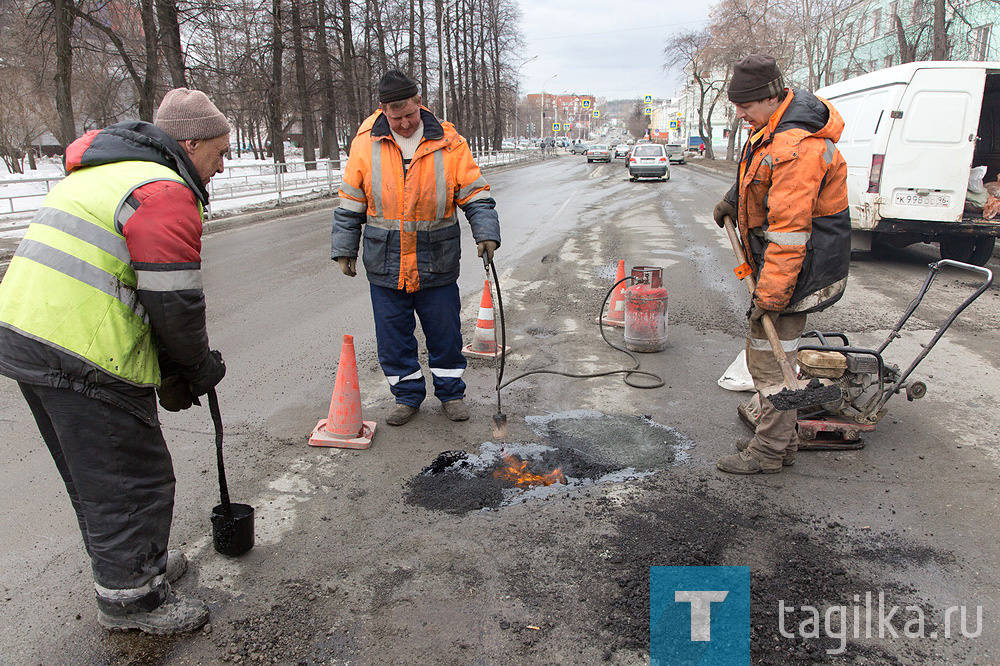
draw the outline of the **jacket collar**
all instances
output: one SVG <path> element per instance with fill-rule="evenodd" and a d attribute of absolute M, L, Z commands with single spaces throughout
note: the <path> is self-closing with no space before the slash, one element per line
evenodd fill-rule
<path fill-rule="evenodd" d="M 438 140 L 444 138 L 445 132 L 441 123 L 426 107 L 421 107 L 420 111 L 424 129 L 424 138 L 431 140 Z M 374 115 L 371 130 L 371 136 L 376 139 L 384 138 L 391 135 L 389 124 L 387 118 L 379 109 Z"/>
<path fill-rule="evenodd" d="M 198 176 L 196 168 L 183 148 L 175 139 L 155 125 L 141 121 L 124 121 L 100 130 L 92 130 L 69 145 L 65 152 L 65 166 L 67 173 L 80 168 L 127 161 L 145 161 L 160 164 L 177 172 L 204 206 L 208 203 L 208 191 Z"/>

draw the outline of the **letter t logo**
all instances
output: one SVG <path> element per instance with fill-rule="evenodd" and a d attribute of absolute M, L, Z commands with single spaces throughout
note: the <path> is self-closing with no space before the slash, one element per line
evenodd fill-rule
<path fill-rule="evenodd" d="M 691 628 L 690 633 L 691 641 L 711 641 L 711 619 L 710 606 L 711 602 L 723 602 L 726 598 L 729 591 L 675 591 L 675 602 L 689 602 L 691 606 Z"/>

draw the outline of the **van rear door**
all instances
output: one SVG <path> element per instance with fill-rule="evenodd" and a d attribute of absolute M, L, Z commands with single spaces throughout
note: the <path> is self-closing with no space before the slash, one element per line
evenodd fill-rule
<path fill-rule="evenodd" d="M 933 221 L 959 221 L 962 217 L 983 97 L 985 78 L 985 68 L 949 68 L 916 69 L 898 107 L 890 114 L 892 125 L 885 155 L 880 191 L 882 196 L 881 217 L 888 218 Z"/>

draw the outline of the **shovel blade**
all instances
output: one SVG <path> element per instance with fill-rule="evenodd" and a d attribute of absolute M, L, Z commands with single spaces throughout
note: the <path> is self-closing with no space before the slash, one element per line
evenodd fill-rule
<path fill-rule="evenodd" d="M 786 388 L 777 393 L 766 396 L 778 411 L 788 411 L 817 406 L 838 401 L 842 398 L 842 391 L 839 385 L 826 385 L 821 383 L 814 378 L 806 387 L 796 390 Z"/>
<path fill-rule="evenodd" d="M 498 413 L 493 416 L 493 425 L 492 427 L 494 439 L 505 440 L 509 434 L 506 414 Z"/>

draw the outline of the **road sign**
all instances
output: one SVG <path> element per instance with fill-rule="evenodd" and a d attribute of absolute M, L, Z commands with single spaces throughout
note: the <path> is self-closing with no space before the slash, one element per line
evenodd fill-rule
<path fill-rule="evenodd" d="M 600 111 L 595 109 L 595 110 L 592 111 L 592 115 L 594 118 L 598 118 L 600 115 Z"/>
<path fill-rule="evenodd" d="M 672 129 L 676 129 L 677 127 L 677 121 L 675 120 L 673 120 L 669 122 L 669 128 Z"/>
<path fill-rule="evenodd" d="M 582 107 L 585 109 L 589 109 L 591 104 L 591 100 L 587 99 L 583 99 L 585 100 L 582 100 Z"/>
<path fill-rule="evenodd" d="M 567 131 L 567 132 L 571 130 L 572 130 L 572 123 L 564 123 L 563 125 L 563 129 Z"/>
<path fill-rule="evenodd" d="M 653 100 L 651 95 L 645 95 L 644 100 L 644 104 L 651 104 Z"/>
<path fill-rule="evenodd" d="M 561 123 L 555 122 L 552 125 L 552 131 L 557 132 L 561 131 Z"/>
<path fill-rule="evenodd" d="M 645 106 L 644 113 L 646 115 L 651 115 L 652 113 L 652 107 L 647 106 L 646 108 Z"/>

